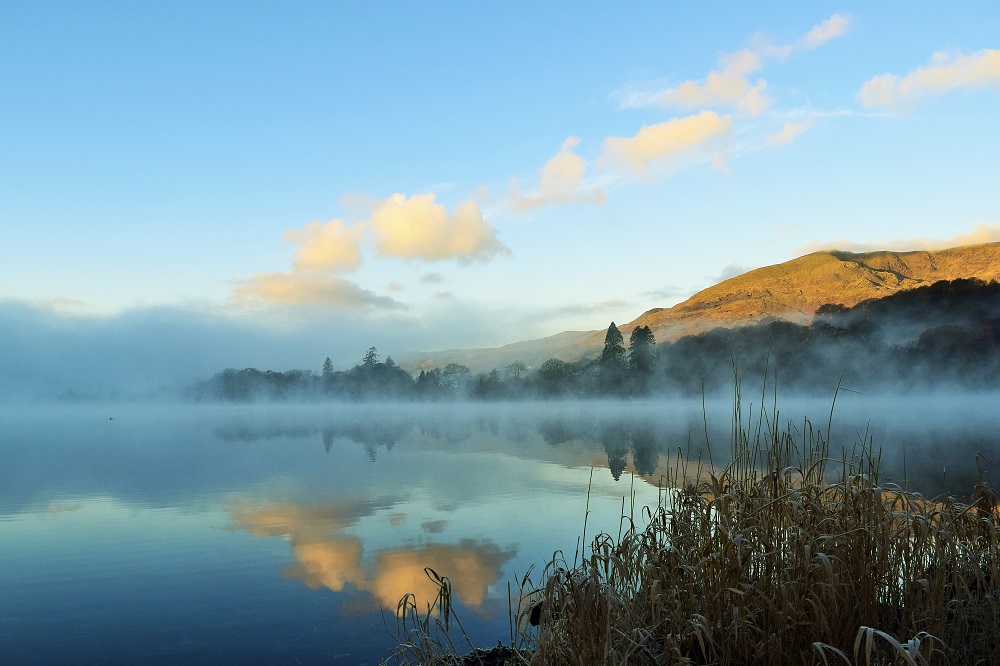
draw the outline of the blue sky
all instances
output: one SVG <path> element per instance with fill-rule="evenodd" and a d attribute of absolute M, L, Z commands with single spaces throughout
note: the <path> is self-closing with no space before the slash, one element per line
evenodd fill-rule
<path fill-rule="evenodd" d="M 668 306 L 736 271 L 784 261 L 814 249 L 915 249 L 1000 239 L 996 157 L 1000 152 L 1000 7 L 994 3 L 790 3 L 763 5 L 553 3 L 88 3 L 8 2 L 0 3 L 0 299 L 78 321 L 127 317 L 163 308 L 223 323 L 289 332 L 339 325 L 346 335 L 325 343 L 353 356 L 371 340 L 398 350 L 490 345 L 630 320 L 649 308 Z"/>

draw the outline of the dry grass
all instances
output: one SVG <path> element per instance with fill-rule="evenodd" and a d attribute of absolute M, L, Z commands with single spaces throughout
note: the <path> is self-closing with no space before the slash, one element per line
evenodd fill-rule
<path fill-rule="evenodd" d="M 517 664 L 931 664 L 1000 664 L 1000 525 L 997 495 L 982 476 L 967 502 L 949 498 L 932 502 L 898 487 L 879 483 L 878 457 L 869 439 L 832 463 L 827 435 L 805 421 L 800 429 L 778 427 L 776 411 L 742 422 L 737 394 L 730 464 L 722 470 L 679 463 L 676 472 L 663 479 L 666 490 L 659 507 L 644 511 L 642 529 L 625 516 L 626 529 L 619 536 L 598 535 L 581 561 L 570 564 L 558 553 L 535 580 L 523 579 L 508 658 Z M 460 660 L 458 646 L 443 640 L 450 612 L 440 604 L 422 617 L 411 607 L 397 657 L 402 663 L 476 664 L 476 654 Z"/>

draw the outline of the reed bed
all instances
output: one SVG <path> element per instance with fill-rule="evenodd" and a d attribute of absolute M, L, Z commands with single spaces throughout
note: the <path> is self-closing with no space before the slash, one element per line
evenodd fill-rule
<path fill-rule="evenodd" d="M 997 496 L 981 464 L 979 482 L 965 501 L 952 497 L 930 500 L 899 486 L 879 482 L 879 457 L 869 437 L 832 459 L 828 433 L 805 421 L 799 427 L 780 427 L 777 411 L 763 409 L 743 422 L 737 389 L 730 461 L 722 470 L 678 456 L 675 471 L 663 477 L 660 505 L 624 519 L 619 535 L 598 534 L 571 563 L 559 552 L 536 574 L 521 578 L 511 607 L 511 645 L 461 655 L 469 646 L 449 638 L 456 633 L 447 578 L 439 576 L 441 595 L 422 612 L 404 598 L 398 610 L 396 661 L 408 664 L 522 664 L 526 665 L 671 664 L 1000 664 L 1000 525 Z"/>

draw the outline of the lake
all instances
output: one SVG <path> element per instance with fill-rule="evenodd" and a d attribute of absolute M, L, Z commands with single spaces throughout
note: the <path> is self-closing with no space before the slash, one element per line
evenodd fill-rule
<path fill-rule="evenodd" d="M 622 403 L 205 405 L 71 404 L 0 407 L 0 661 L 7 663 L 174 663 L 186 661 L 376 664 L 392 649 L 396 604 L 409 591 L 425 604 L 434 590 L 423 570 L 428 566 L 452 580 L 457 613 L 473 641 L 484 648 L 509 639 L 508 590 L 528 569 L 538 570 L 560 549 L 570 561 L 577 550 L 589 501 L 588 539 L 600 529 L 617 535 L 623 511 L 641 521 L 641 507 L 655 505 L 663 494 L 659 479 L 681 450 L 688 459 L 724 465 L 731 435 L 731 400 L 681 401 L 663 399 Z M 831 451 L 837 456 L 868 435 L 883 451 L 883 478 L 929 494 L 968 494 L 977 477 L 976 453 L 994 461 L 1000 448 L 997 396 L 880 397 L 840 394 L 834 413 Z M 779 400 L 779 421 L 801 430 L 805 416 L 826 431 L 830 400 Z M 746 401 L 742 421 L 760 408 Z"/>

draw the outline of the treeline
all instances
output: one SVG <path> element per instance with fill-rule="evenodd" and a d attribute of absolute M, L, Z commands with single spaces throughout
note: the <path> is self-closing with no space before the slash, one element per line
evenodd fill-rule
<path fill-rule="evenodd" d="M 300 370 L 284 372 L 264 371 L 254 368 L 226 370 L 190 388 L 187 394 L 190 399 L 241 401 L 337 398 L 355 400 L 391 399 L 395 400 L 518 399 L 549 396 L 588 395 L 626 396 L 647 394 L 653 383 L 656 360 L 655 339 L 649 327 L 634 329 L 627 349 L 620 332 L 613 322 L 609 327 L 604 350 L 600 358 L 572 363 L 551 358 L 535 370 L 520 361 L 486 373 L 473 374 L 467 366 L 453 363 L 412 375 L 401 368 L 389 356 L 382 362 L 375 347 L 370 348 L 361 362 L 347 371 L 335 370 L 329 357 L 325 360 L 319 373 Z"/>
<path fill-rule="evenodd" d="M 709 390 L 732 388 L 735 365 L 743 379 L 762 378 L 766 365 L 770 376 L 777 370 L 779 386 L 794 392 L 828 391 L 843 376 L 843 385 L 860 390 L 897 390 L 903 392 L 961 389 L 990 390 L 1000 387 L 1000 284 L 976 279 L 962 279 L 940 282 L 861 303 L 851 308 L 836 304 L 821 306 L 810 325 L 799 325 L 779 319 L 737 329 L 718 329 L 686 338 L 661 348 L 663 388 L 689 394 L 700 392 L 703 385 Z"/>
<path fill-rule="evenodd" d="M 560 397 L 636 397 L 655 393 L 690 395 L 733 388 L 735 374 L 744 382 L 778 372 L 778 384 L 789 390 L 829 392 L 843 376 L 844 385 L 859 389 L 927 390 L 949 385 L 972 389 L 993 389 L 1000 383 L 1000 284 L 973 279 L 940 282 L 861 303 L 851 308 L 831 303 L 820 308 L 811 324 L 799 325 L 778 318 L 738 328 L 722 328 L 658 345 L 649 326 L 633 329 L 626 347 L 621 331 L 611 322 L 600 357 L 570 362 L 552 358 L 534 369 L 520 361 L 476 375 L 466 366 L 454 363 L 410 375 L 388 358 L 383 362 L 373 347 L 359 364 L 346 371 L 336 371 L 328 357 L 318 374 L 311 371 L 272 372 L 253 369 L 227 370 L 191 389 L 194 398 L 236 400 L 313 398 L 425 400 L 481 399 L 490 400 Z"/>

